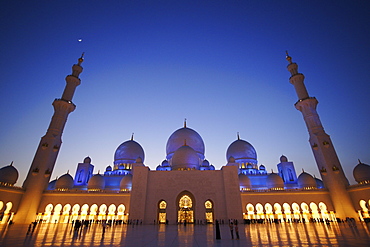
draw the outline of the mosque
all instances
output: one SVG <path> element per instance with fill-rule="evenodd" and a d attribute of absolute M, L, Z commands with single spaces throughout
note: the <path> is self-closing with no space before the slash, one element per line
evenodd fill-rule
<path fill-rule="evenodd" d="M 307 222 L 312 219 L 327 219 L 335 221 L 349 217 L 359 220 L 369 220 L 370 188 L 370 166 L 360 162 L 353 170 L 353 176 L 358 184 L 350 185 L 340 163 L 329 135 L 325 133 L 316 109 L 318 102 L 316 98 L 309 96 L 304 83 L 304 75 L 298 72 L 298 66 L 287 53 L 288 69 L 291 75 L 290 82 L 294 87 L 299 100 L 295 104 L 296 109 L 301 111 L 309 132 L 309 142 L 322 179 L 313 176 L 303 171 L 298 177 L 294 165 L 286 156 L 282 155 L 277 166 L 277 172 L 269 173 L 264 165 L 258 165 L 257 153 L 252 144 L 238 136 L 235 141 L 231 143 L 226 151 L 226 163 L 219 171 L 205 158 L 205 146 L 200 134 L 188 127 L 185 120 L 183 127 L 178 129 L 171 134 L 166 145 L 166 156 L 161 164 L 154 171 L 145 165 L 145 153 L 141 145 L 132 138 L 122 143 L 116 149 L 112 166 L 108 166 L 102 174 L 95 172 L 91 157 L 86 157 L 77 165 L 74 177 L 69 173 L 62 175 L 57 179 L 50 181 L 61 144 L 61 136 L 69 114 L 76 109 L 72 99 L 76 88 L 81 82 L 79 76 L 82 71 L 83 56 L 72 67 L 72 74 L 66 77 L 66 84 L 62 97 L 53 101 L 54 113 L 46 134 L 42 137 L 22 188 L 15 186 L 19 174 L 16 168 L 11 164 L 0 169 L 0 223 L 5 224 L 11 221 L 19 223 L 29 223 L 39 219 L 49 223 L 66 223 L 76 220 L 112 220 L 126 222 L 130 220 L 140 221 L 144 224 L 163 223 L 173 224 L 182 223 L 213 223 L 217 219 L 223 220 L 234 219 L 266 219 L 287 221 L 298 220 Z"/>

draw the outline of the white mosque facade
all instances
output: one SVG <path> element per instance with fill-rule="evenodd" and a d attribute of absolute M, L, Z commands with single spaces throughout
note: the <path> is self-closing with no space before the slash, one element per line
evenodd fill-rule
<path fill-rule="evenodd" d="M 66 77 L 67 84 L 61 98 L 53 102 L 55 112 L 46 134 L 42 137 L 26 179 L 21 187 L 14 186 L 18 178 L 18 170 L 11 164 L 0 169 L 0 222 L 4 224 L 10 222 L 29 223 L 36 220 L 52 223 L 66 223 L 76 220 L 90 220 L 139 221 L 144 224 L 163 223 L 174 224 L 182 222 L 193 223 L 213 223 L 217 219 L 221 220 L 236 219 L 240 220 L 265 219 L 287 221 L 298 220 L 307 222 L 312 219 L 324 219 L 335 220 L 350 217 L 359 220 L 368 220 L 370 207 L 370 166 L 360 162 L 354 169 L 353 174 L 357 184 L 349 185 L 330 139 L 323 128 L 316 110 L 317 100 L 309 96 L 304 84 L 304 75 L 298 72 L 298 67 L 287 54 L 288 68 L 291 74 L 290 81 L 294 86 L 299 99 L 295 107 L 302 112 L 310 137 L 309 141 L 322 179 L 314 177 L 303 171 L 298 177 L 294 165 L 286 156 L 282 155 L 277 166 L 277 172 L 267 172 L 266 166 L 258 165 L 257 153 L 252 144 L 238 137 L 226 150 L 226 163 L 219 171 L 205 158 L 205 147 L 202 137 L 194 130 L 185 125 L 171 134 L 166 145 L 166 156 L 161 164 L 154 171 L 145 165 L 145 153 L 143 147 L 132 138 L 119 145 L 115 152 L 113 166 L 107 166 L 103 174 L 96 173 L 90 157 L 86 157 L 82 163 L 78 163 L 74 177 L 69 172 L 52 181 L 50 179 L 61 144 L 61 136 L 69 113 L 75 109 L 72 99 L 75 89 L 80 83 L 79 75 L 82 71 L 82 56 L 72 68 L 72 74 Z"/>

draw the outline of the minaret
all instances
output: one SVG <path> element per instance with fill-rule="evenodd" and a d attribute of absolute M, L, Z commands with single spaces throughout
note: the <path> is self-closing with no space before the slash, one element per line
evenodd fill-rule
<path fill-rule="evenodd" d="M 38 208 L 41 201 L 42 195 L 48 184 L 52 172 L 62 143 L 61 136 L 69 114 L 75 110 L 76 106 L 71 102 L 76 88 L 81 83 L 79 76 L 83 69 L 80 64 L 83 62 L 83 53 L 77 64 L 72 65 L 72 74 L 66 77 L 66 85 L 62 97 L 59 99 L 55 99 L 53 103 L 54 110 L 54 114 L 52 118 L 48 129 L 45 135 L 41 139 L 25 181 L 24 181 L 23 186 L 25 192 L 21 200 L 21 202 L 15 217 L 15 221 L 22 223 L 29 223 L 35 220 Z"/>
<path fill-rule="evenodd" d="M 288 70 L 291 74 L 290 83 L 294 85 L 298 97 L 298 101 L 294 104 L 297 110 L 301 111 L 309 133 L 309 142 L 311 147 L 319 170 L 325 186 L 329 191 L 334 208 L 335 208 L 336 216 L 340 218 L 351 217 L 357 218 L 357 215 L 349 194 L 346 189 L 349 184 L 339 160 L 330 137 L 325 132 L 316 109 L 318 102 L 315 97 L 310 97 L 304 83 L 304 75 L 298 72 L 298 65 L 292 62 L 292 58 L 287 54 L 286 58 L 289 63 L 287 67 Z"/>

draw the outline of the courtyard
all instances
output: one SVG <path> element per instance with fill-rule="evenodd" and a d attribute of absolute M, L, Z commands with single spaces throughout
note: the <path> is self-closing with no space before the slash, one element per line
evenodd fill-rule
<path fill-rule="evenodd" d="M 104 229 L 101 224 L 93 224 L 88 227 L 83 226 L 76 232 L 71 224 L 57 224 L 45 223 L 37 224 L 34 229 L 28 225 L 15 224 L 11 225 L 0 225 L 0 246 L 368 246 L 370 239 L 370 224 L 357 222 L 355 225 L 344 223 L 332 223 L 328 225 L 324 223 L 287 223 L 277 224 L 273 223 L 259 224 L 239 224 L 239 231 L 240 239 L 231 238 L 230 230 L 227 224 L 220 225 L 221 239 L 216 240 L 215 225 L 194 225 L 190 224 L 186 225 L 129 225 L 125 224 L 119 225 L 113 225 Z"/>

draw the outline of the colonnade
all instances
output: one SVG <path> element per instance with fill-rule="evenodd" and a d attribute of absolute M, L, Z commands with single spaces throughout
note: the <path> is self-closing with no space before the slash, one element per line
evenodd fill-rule
<path fill-rule="evenodd" d="M 5 224 L 11 221 L 13 217 L 14 213 L 15 212 L 11 212 L 12 206 L 13 208 L 13 203 L 11 202 L 4 203 L 3 201 L 0 201 L 0 224 Z"/>
<path fill-rule="evenodd" d="M 295 202 L 291 204 L 285 203 L 281 204 L 277 203 L 272 204 L 266 203 L 263 205 L 260 203 L 255 204 L 249 203 L 246 206 L 246 213 L 244 213 L 244 219 L 260 219 L 288 221 L 305 221 L 307 222 L 313 219 L 322 220 L 336 220 L 335 213 L 332 211 L 328 212 L 327 207 L 325 203 L 321 202 L 317 204 L 314 202 L 309 203 L 303 202 L 299 204 Z"/>
<path fill-rule="evenodd" d="M 88 220 L 92 221 L 109 220 L 119 220 L 125 222 L 128 218 L 128 214 L 125 213 L 125 209 L 126 209 L 124 204 L 114 205 L 116 204 L 111 204 L 108 206 L 105 204 L 101 204 L 99 207 L 97 204 L 93 204 L 90 206 L 87 204 L 83 204 L 81 207 L 80 204 L 74 204 L 73 206 L 70 204 L 65 204 L 63 207 L 61 203 L 54 206 L 53 204 L 48 204 L 45 208 L 44 213 L 39 213 L 36 220 L 41 220 L 45 223 L 68 223 L 72 221 L 79 220 Z"/>
<path fill-rule="evenodd" d="M 359 217 L 361 221 L 364 221 L 364 219 L 369 219 L 370 221 L 370 213 L 369 215 L 370 207 L 370 199 L 367 200 L 367 201 L 363 199 L 362 198 L 359 202 L 359 204 L 361 208 L 361 210 L 358 210 Z"/>

